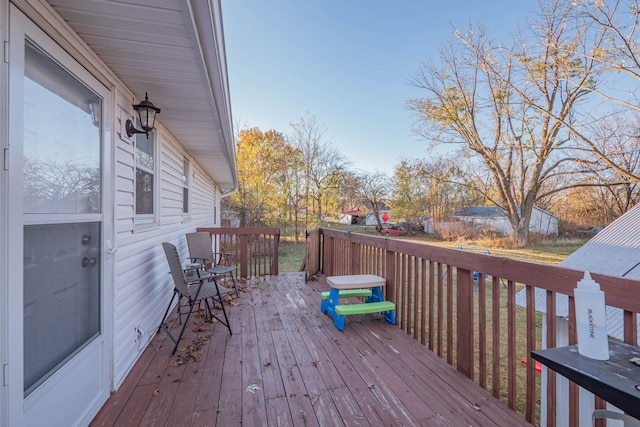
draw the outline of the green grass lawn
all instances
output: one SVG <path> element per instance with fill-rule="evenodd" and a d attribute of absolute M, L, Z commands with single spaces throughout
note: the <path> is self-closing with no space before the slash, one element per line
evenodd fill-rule
<path fill-rule="evenodd" d="M 297 243 L 292 240 L 280 239 L 278 255 L 279 261 L 278 263 L 279 272 L 295 272 L 300 271 L 306 252 L 305 241 Z"/>

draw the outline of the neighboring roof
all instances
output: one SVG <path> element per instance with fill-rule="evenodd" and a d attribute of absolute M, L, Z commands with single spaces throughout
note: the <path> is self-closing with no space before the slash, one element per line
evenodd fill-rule
<path fill-rule="evenodd" d="M 594 272 L 606 275 L 623 277 L 640 281 L 640 205 L 636 205 L 627 212 L 597 234 L 584 245 L 557 265 L 577 270 Z M 623 326 L 621 310 L 607 307 L 607 324 L 609 335 L 622 339 Z M 568 299 L 566 295 L 557 295 L 556 314 L 561 317 L 568 317 Z M 535 297 L 536 310 L 546 313 L 546 292 L 542 289 L 536 289 Z M 526 306 L 526 298 L 524 290 L 516 294 L 516 303 L 522 306 Z"/>
<path fill-rule="evenodd" d="M 466 217 L 489 218 L 506 218 L 506 213 L 502 209 L 496 206 L 473 206 L 457 211 L 452 215 L 455 217 Z M 537 210 L 551 216 L 556 217 L 553 214 L 541 208 L 534 206 L 533 209 Z M 520 207 L 517 207 L 518 212 L 520 211 Z"/>
<path fill-rule="evenodd" d="M 355 210 L 348 211 L 343 213 L 343 214 L 348 215 L 359 215 L 362 213 L 357 209 L 353 209 Z"/>
<path fill-rule="evenodd" d="M 49 4 L 134 94 L 139 102 L 148 91 L 150 101 L 163 110 L 157 118 L 197 161 L 222 189 L 235 189 L 238 184 L 222 21 L 220 1 L 163 0 L 156 2 L 145 0 L 123 0 L 116 2 L 106 2 L 98 0 L 48 0 Z M 70 44 L 64 47 L 71 50 L 80 49 Z M 50 23 L 54 30 L 61 23 Z M 90 68 L 93 64 L 82 64 Z"/>
<path fill-rule="evenodd" d="M 471 217 L 494 218 L 501 218 L 506 217 L 505 212 L 500 208 L 496 206 L 473 206 L 457 211 L 452 215 L 455 217 Z"/>

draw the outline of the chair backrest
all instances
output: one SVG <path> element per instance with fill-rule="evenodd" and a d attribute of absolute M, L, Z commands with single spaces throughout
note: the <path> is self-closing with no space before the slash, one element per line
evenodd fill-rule
<path fill-rule="evenodd" d="M 187 243 L 189 252 L 189 257 L 196 262 L 201 262 L 208 265 L 208 264 L 215 263 L 212 250 L 212 244 L 209 232 L 194 232 L 186 234 Z"/>
<path fill-rule="evenodd" d="M 189 298 L 190 294 L 189 289 L 186 283 L 186 279 L 179 256 L 177 249 L 173 244 L 164 241 L 162 244 L 170 268 L 170 272 L 177 290 L 185 297 Z"/>

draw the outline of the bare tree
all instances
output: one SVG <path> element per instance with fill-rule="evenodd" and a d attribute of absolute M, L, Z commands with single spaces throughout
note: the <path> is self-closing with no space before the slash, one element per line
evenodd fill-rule
<path fill-rule="evenodd" d="M 25 190 L 24 199 L 28 210 L 32 213 L 56 212 L 61 213 L 58 209 L 62 206 L 65 213 L 94 213 L 100 211 L 100 174 L 99 167 L 93 164 L 74 160 L 59 162 L 55 159 L 39 160 L 25 157 L 24 176 L 24 186 Z"/>
<path fill-rule="evenodd" d="M 538 200 L 572 185 L 550 188 L 544 184 L 572 172 L 567 165 L 573 160 L 566 148 L 572 136 L 566 126 L 579 103 L 590 93 L 584 87 L 592 80 L 593 62 L 554 47 L 560 45 L 577 45 L 583 35 L 567 31 L 571 8 L 553 0 L 548 7 L 544 7 L 539 20 L 532 25 L 530 32 L 518 31 L 511 47 L 493 43 L 483 26 L 477 26 L 464 33 L 457 31 L 454 39 L 440 51 L 440 61 L 423 64 L 412 82 L 427 93 L 425 97 L 411 100 L 407 103 L 420 120 L 419 133 L 435 144 L 448 143 L 462 143 L 464 155 L 480 159 L 484 168 L 478 176 L 490 178 L 490 186 L 479 185 L 487 179 L 479 181 L 475 188 L 490 202 L 501 208 L 506 214 L 513 229 L 514 242 L 519 245 L 527 244 L 532 209 Z M 569 76 L 584 85 L 569 84 Z"/>
<path fill-rule="evenodd" d="M 292 123 L 293 134 L 290 138 L 291 143 L 301 154 L 301 162 L 300 169 L 304 204 L 303 208 L 306 212 L 306 226 L 316 225 L 320 223 L 326 210 L 325 205 L 333 204 L 337 205 L 337 193 L 341 183 L 345 178 L 349 164 L 340 152 L 326 141 L 325 130 L 320 127 L 314 116 L 299 119 L 297 123 Z"/>
<path fill-rule="evenodd" d="M 630 115 L 630 111 L 640 112 L 640 107 L 637 95 L 637 87 L 640 82 L 640 40 L 638 36 L 640 20 L 640 3 L 636 0 L 595 0 L 571 0 L 570 4 L 575 17 L 575 31 L 584 33 L 582 43 L 566 45 L 554 44 L 555 48 L 569 55 L 579 56 L 586 62 L 598 64 L 591 81 L 578 79 L 571 75 L 566 77 L 569 82 L 597 95 L 602 102 L 571 122 L 559 117 L 580 141 L 606 165 L 626 180 L 640 182 L 638 171 L 630 171 L 626 165 L 618 163 L 615 153 L 620 147 L 615 143 L 612 152 L 607 144 L 602 144 L 602 121 L 616 115 L 625 117 Z M 597 81 L 597 86 L 591 83 Z M 633 147 L 626 147 L 626 151 Z"/>
<path fill-rule="evenodd" d="M 624 213 L 640 201 L 640 182 L 632 178 L 640 175 L 640 142 L 637 133 L 640 122 L 637 116 L 615 115 L 599 121 L 600 126 L 594 130 L 594 143 L 601 153 L 605 153 L 608 159 L 617 165 L 615 169 L 599 161 L 597 157 L 590 161 L 584 159 L 583 163 L 589 168 L 589 173 L 586 178 L 601 184 L 596 190 L 598 204 L 607 224 Z"/>
<path fill-rule="evenodd" d="M 367 172 L 363 171 L 355 174 L 354 186 L 353 191 L 356 198 L 356 202 L 371 208 L 372 214 L 376 220 L 376 230 L 381 231 L 383 227 L 380 217 L 381 209 L 388 203 L 390 186 L 389 178 L 382 172 L 377 171 L 373 172 Z"/>

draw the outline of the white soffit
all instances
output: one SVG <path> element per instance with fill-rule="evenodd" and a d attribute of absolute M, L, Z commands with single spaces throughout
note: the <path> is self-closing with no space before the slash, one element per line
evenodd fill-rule
<path fill-rule="evenodd" d="M 222 189 L 233 189 L 237 187 L 237 176 L 231 119 L 231 114 L 220 0 L 145 0 L 130 1 L 96 0 L 47 0 L 51 6 L 135 95 L 138 102 L 144 98 L 145 92 L 149 92 L 149 99 L 162 110 L 158 119 L 198 162 Z"/>

